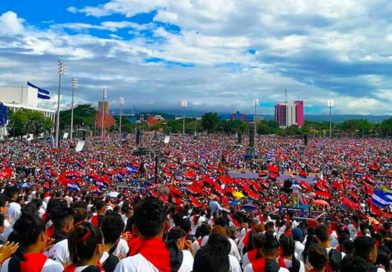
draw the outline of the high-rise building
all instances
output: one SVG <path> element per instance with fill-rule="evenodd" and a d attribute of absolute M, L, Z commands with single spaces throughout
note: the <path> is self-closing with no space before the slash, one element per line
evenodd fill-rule
<path fill-rule="evenodd" d="M 294 101 L 294 103 L 296 106 L 296 124 L 299 126 L 297 127 L 302 127 L 304 124 L 304 102 L 302 101 Z"/>
<path fill-rule="evenodd" d="M 284 128 L 296 125 L 301 128 L 304 124 L 304 114 L 303 101 L 293 101 L 295 102 L 290 102 L 280 103 L 276 105 L 275 106 L 275 120 L 281 128 Z"/>
<path fill-rule="evenodd" d="M 98 112 L 102 113 L 102 110 L 104 110 L 104 114 L 109 114 L 109 109 L 110 111 L 109 105 L 109 101 L 98 101 Z"/>
<path fill-rule="evenodd" d="M 278 123 L 279 126 L 282 127 L 286 126 L 286 111 L 287 109 L 286 104 L 279 104 L 275 105 L 275 122 Z"/>

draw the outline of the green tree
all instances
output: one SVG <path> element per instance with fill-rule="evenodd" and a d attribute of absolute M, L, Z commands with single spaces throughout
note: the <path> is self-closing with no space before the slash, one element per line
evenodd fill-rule
<path fill-rule="evenodd" d="M 10 133 L 13 137 L 18 136 L 22 136 L 28 134 L 32 134 L 36 136 L 42 133 L 49 133 L 53 126 L 53 122 L 41 112 L 24 109 L 22 109 L 15 112 L 10 112 L 8 128 Z"/>
<path fill-rule="evenodd" d="M 257 122 L 257 130 L 258 134 L 263 135 L 277 134 L 279 130 L 279 126 L 278 125 L 275 121 L 270 120 L 268 121 Z"/>
<path fill-rule="evenodd" d="M 380 128 L 382 135 L 391 137 L 392 135 L 392 118 L 390 118 L 385 120 L 380 124 Z"/>
<path fill-rule="evenodd" d="M 228 120 L 220 122 L 220 130 L 222 130 L 225 132 L 231 134 L 240 133 L 244 134 L 247 129 L 247 124 L 242 121 L 238 120 Z"/>
<path fill-rule="evenodd" d="M 74 108 L 74 127 L 79 126 L 87 126 L 91 128 L 94 128 L 95 124 L 97 111 L 92 105 L 86 104 L 82 104 Z M 69 127 L 71 122 L 71 110 L 64 110 L 66 111 L 61 111 L 60 116 L 60 127 L 61 129 L 65 129 Z"/>
<path fill-rule="evenodd" d="M 213 132 L 217 130 L 220 124 L 220 120 L 218 114 L 213 112 L 208 112 L 202 115 L 202 125 L 203 129 L 209 132 L 209 133 Z"/>

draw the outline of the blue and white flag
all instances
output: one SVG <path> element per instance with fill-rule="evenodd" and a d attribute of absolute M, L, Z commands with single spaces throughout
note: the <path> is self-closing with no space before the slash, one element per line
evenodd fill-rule
<path fill-rule="evenodd" d="M 135 166 L 134 165 L 130 165 L 126 167 L 129 174 L 136 173 L 137 173 L 139 169 Z"/>
<path fill-rule="evenodd" d="M 41 88 L 38 87 L 29 82 L 27 82 L 27 85 L 32 88 L 37 89 L 37 96 L 39 99 L 43 99 L 48 100 L 50 99 L 50 92 Z"/>
<path fill-rule="evenodd" d="M 70 191 L 76 191 L 74 192 L 79 191 L 80 191 L 79 184 L 77 183 L 68 183 L 67 185 L 67 189 Z"/>
<path fill-rule="evenodd" d="M 392 194 L 381 190 L 382 191 L 375 191 L 373 194 L 372 199 L 372 203 L 380 207 L 386 207 L 390 205 L 392 205 Z"/>

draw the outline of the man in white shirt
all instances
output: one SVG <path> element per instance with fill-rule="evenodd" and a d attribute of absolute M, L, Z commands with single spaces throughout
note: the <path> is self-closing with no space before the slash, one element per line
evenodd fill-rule
<path fill-rule="evenodd" d="M 54 260 L 62 264 L 64 267 L 71 262 L 70 257 L 68 246 L 68 233 L 72 230 L 74 221 L 72 209 L 67 207 L 67 204 L 63 201 L 56 203 L 49 213 L 49 217 L 53 223 L 55 231 L 52 237 L 55 241 L 53 246 L 44 254 Z"/>
<path fill-rule="evenodd" d="M 135 208 L 134 215 L 135 221 L 134 230 L 137 235 L 141 239 L 141 243 L 137 249 L 133 249 L 136 254 L 132 256 L 122 259 L 115 268 L 115 272 L 170 272 L 172 266 L 176 265 L 179 261 L 175 256 L 171 254 L 162 238 L 164 231 L 164 227 L 168 228 L 166 213 L 165 207 L 161 201 L 156 198 L 150 197 L 139 202 Z M 181 272 L 189 272 L 192 271 L 186 268 Z"/>
<path fill-rule="evenodd" d="M 18 191 L 15 187 L 11 187 L 6 189 L 5 194 L 9 197 L 10 201 L 9 207 L 7 213 L 7 214 L 11 222 L 16 222 L 16 220 L 18 220 L 21 214 L 21 205 L 17 202 L 18 198 Z"/>

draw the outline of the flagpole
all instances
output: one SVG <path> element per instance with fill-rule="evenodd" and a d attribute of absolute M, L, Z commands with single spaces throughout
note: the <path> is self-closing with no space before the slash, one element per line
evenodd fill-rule
<path fill-rule="evenodd" d="M 55 140 L 55 148 L 59 148 L 59 131 L 60 113 L 60 103 L 61 89 L 61 85 L 62 75 L 64 75 L 66 70 L 66 65 L 64 62 L 60 61 L 58 63 L 58 72 L 59 76 L 58 89 L 57 109 L 56 116 L 56 121 Z"/>
<path fill-rule="evenodd" d="M 70 139 L 73 140 L 73 134 L 74 128 L 73 130 L 74 120 L 74 94 L 75 90 L 78 86 L 78 82 L 77 78 L 72 78 L 72 96 L 71 113 L 71 124 Z"/>

